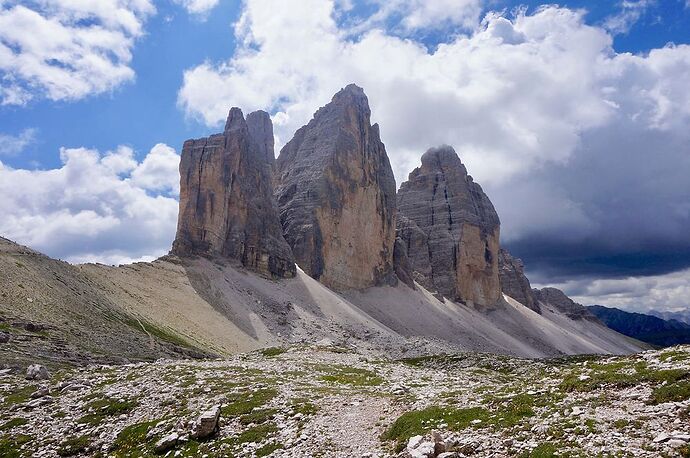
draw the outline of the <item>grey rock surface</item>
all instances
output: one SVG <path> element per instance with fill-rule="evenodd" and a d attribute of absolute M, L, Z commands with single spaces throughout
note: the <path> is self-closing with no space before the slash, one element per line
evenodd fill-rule
<path fill-rule="evenodd" d="M 395 237 L 395 181 L 385 148 L 380 139 L 378 124 L 371 125 L 368 100 L 361 87 L 351 84 L 337 93 L 329 104 L 319 109 L 309 123 L 298 130 L 292 139 L 282 149 L 276 164 L 276 194 L 285 238 L 291 246 L 298 265 L 309 275 L 335 290 L 362 289 L 376 285 L 395 283 L 393 252 Z"/>
<path fill-rule="evenodd" d="M 567 296 L 564 292 L 559 289 L 550 287 L 539 289 L 533 289 L 533 296 L 543 305 L 552 306 L 573 320 L 577 320 L 586 319 L 592 321 L 599 322 L 599 320 L 584 306 L 575 302 Z"/>
<path fill-rule="evenodd" d="M 290 248 L 283 237 L 272 190 L 271 170 L 266 158 L 273 153 L 266 137 L 271 129 L 265 126 L 270 121 L 265 113 L 250 116 L 254 127 L 250 129 L 239 108 L 231 108 L 224 132 L 184 143 L 180 166 L 181 183 L 178 227 L 172 253 L 182 256 L 197 255 L 216 256 L 238 260 L 246 267 L 267 276 L 279 278 L 294 277 L 296 270 Z M 251 135 L 252 131 L 256 132 L 257 138 Z"/>
<path fill-rule="evenodd" d="M 275 162 L 274 143 L 273 126 L 269 114 L 261 110 L 257 110 L 247 115 L 246 122 L 251 136 L 256 142 L 259 148 L 259 155 L 264 158 L 265 162 L 273 169 Z"/>
<path fill-rule="evenodd" d="M 524 273 L 524 265 L 521 259 L 513 257 L 506 249 L 499 249 L 499 276 L 502 292 L 538 313 L 540 313 L 540 308 L 538 303 L 534 296 L 529 280 Z"/>
<path fill-rule="evenodd" d="M 26 378 L 30 380 L 45 380 L 50 377 L 49 373 L 46 367 L 42 365 L 36 364 L 32 364 L 27 369 Z"/>
<path fill-rule="evenodd" d="M 397 233 L 406 244 L 409 261 L 415 280 L 427 288 L 453 300 L 458 300 L 472 305 L 493 306 L 501 297 L 498 271 L 499 232 L 500 222 L 492 204 L 480 186 L 474 182 L 452 147 L 442 146 L 428 150 L 422 157 L 422 165 L 411 172 L 407 181 L 401 184 L 397 197 L 398 214 Z"/>

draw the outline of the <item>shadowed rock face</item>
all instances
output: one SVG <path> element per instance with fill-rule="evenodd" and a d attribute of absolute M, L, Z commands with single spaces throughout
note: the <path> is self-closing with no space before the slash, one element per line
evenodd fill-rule
<path fill-rule="evenodd" d="M 397 224 L 398 235 L 406 244 L 408 258 L 415 280 L 427 288 L 449 298 L 476 305 L 491 306 L 499 300 L 501 294 L 498 271 L 499 231 L 500 222 L 492 204 L 479 185 L 475 184 L 451 146 L 441 146 L 427 151 L 422 157 L 422 165 L 410 173 L 408 180 L 401 185 L 397 198 L 399 214 Z"/>
<path fill-rule="evenodd" d="M 257 143 L 259 150 L 259 156 L 262 157 L 272 170 L 275 165 L 274 144 L 274 139 L 272 123 L 269 114 L 263 110 L 258 110 L 247 115 L 246 122 L 251 136 Z"/>
<path fill-rule="evenodd" d="M 270 166 L 266 157 L 273 157 L 272 140 L 268 142 L 266 135 L 273 129 L 264 125 L 268 115 L 252 114 L 248 118 L 261 122 L 253 122 L 254 128 L 250 129 L 239 108 L 231 108 L 223 133 L 200 139 L 186 141 L 183 147 L 180 166 L 181 183 L 178 227 L 172 253 L 183 256 L 194 255 L 217 256 L 236 259 L 246 267 L 265 275 L 275 277 L 294 277 L 296 269 L 290 249 L 283 236 L 272 191 Z"/>
<path fill-rule="evenodd" d="M 298 265 L 309 275 L 335 290 L 360 289 L 396 281 L 393 269 L 393 251 L 395 236 L 395 181 L 385 148 L 380 139 L 378 125 L 370 125 L 370 111 L 367 98 L 362 89 L 352 84 L 337 93 L 329 104 L 319 109 L 309 123 L 298 130 L 291 141 L 284 146 L 276 163 L 276 194 L 285 238 L 291 246 Z"/>
<path fill-rule="evenodd" d="M 524 265 L 521 259 L 515 258 L 505 249 L 500 249 L 499 254 L 499 275 L 502 292 L 538 313 L 541 313 L 539 305 L 537 301 L 534 297 L 530 283 L 524 272 Z"/>
<path fill-rule="evenodd" d="M 597 322 L 599 321 L 587 308 L 582 305 L 575 302 L 567 296 L 564 292 L 559 289 L 550 287 L 532 290 L 534 298 L 543 306 L 550 306 L 555 308 L 573 320 L 578 320 L 585 319 Z"/>

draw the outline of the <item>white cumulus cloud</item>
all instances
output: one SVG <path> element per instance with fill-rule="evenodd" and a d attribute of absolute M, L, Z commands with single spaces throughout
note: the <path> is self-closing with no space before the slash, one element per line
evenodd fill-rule
<path fill-rule="evenodd" d="M 174 0 L 174 2 L 180 5 L 186 9 L 188 13 L 202 16 L 208 13 L 217 5 L 219 0 Z"/>
<path fill-rule="evenodd" d="M 61 167 L 47 170 L 14 169 L 0 163 L 0 193 L 4 196 L 0 203 L 0 211 L 4 216 L 0 222 L 0 233 L 4 236 L 50 255 L 74 262 L 94 261 L 116 263 L 142 259 L 151 259 L 168 251 L 176 229 L 178 203 L 175 195 L 179 189 L 177 168 L 179 163 L 179 155 L 166 145 L 157 144 L 141 162 L 137 161 L 131 148 L 122 146 L 104 154 L 85 148 L 64 148 L 60 149 Z"/>
<path fill-rule="evenodd" d="M 147 18 L 156 11 L 151 0 L 110 0 L 88 1 L 66 0 L 42 0 L 16 1 L 0 1 L 0 105 L 23 105 L 37 96 L 55 100 L 73 100 L 111 90 L 134 78 L 134 72 L 130 66 L 135 40 L 144 34 L 143 25 Z"/>
<path fill-rule="evenodd" d="M 0 133 L 0 155 L 12 156 L 21 153 L 28 146 L 34 143 L 36 139 L 36 129 L 32 128 L 27 128 L 17 135 L 6 134 Z"/>

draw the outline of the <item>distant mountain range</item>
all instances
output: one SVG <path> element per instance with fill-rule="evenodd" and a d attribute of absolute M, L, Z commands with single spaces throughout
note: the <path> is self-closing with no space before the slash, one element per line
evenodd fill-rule
<path fill-rule="evenodd" d="M 664 319 L 657 316 L 639 313 L 628 312 L 615 308 L 611 308 L 599 305 L 592 305 L 587 308 L 600 320 L 610 328 L 623 334 L 653 345 L 668 346 L 690 343 L 690 324 L 676 319 Z"/>
<path fill-rule="evenodd" d="M 690 325 L 690 310 L 673 312 L 671 311 L 657 311 L 651 310 L 648 314 L 667 320 L 676 320 Z"/>

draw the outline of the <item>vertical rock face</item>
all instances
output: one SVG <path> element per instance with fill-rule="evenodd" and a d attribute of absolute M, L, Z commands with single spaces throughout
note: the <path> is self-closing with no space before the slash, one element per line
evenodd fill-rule
<path fill-rule="evenodd" d="M 521 259 L 515 258 L 505 249 L 500 249 L 499 254 L 499 275 L 502 292 L 529 308 L 541 314 L 538 302 L 535 298 L 529 281 L 524 272 L 524 265 Z"/>
<path fill-rule="evenodd" d="M 263 158 L 268 165 L 273 169 L 275 164 L 274 145 L 274 139 L 272 123 L 269 114 L 263 110 L 258 110 L 247 115 L 246 122 L 251 136 L 257 143 L 259 150 L 259 156 Z"/>
<path fill-rule="evenodd" d="M 491 306 L 499 300 L 501 294 L 498 271 L 499 233 L 500 222 L 492 204 L 479 185 L 475 184 L 451 146 L 443 146 L 429 149 L 422 157 L 422 165 L 410 173 L 408 181 L 401 185 L 397 197 L 399 217 L 397 223 L 398 236 L 405 242 L 409 261 L 415 280 L 427 288 L 449 298 L 476 305 Z"/>
<path fill-rule="evenodd" d="M 291 141 L 284 146 L 276 163 L 276 193 L 284 235 L 292 249 L 298 264 L 305 272 L 335 290 L 358 289 L 395 281 L 393 270 L 393 253 L 395 237 L 395 181 L 385 148 L 380 139 L 378 125 L 370 125 L 370 111 L 367 98 L 362 89 L 352 84 L 337 93 L 329 104 L 319 109 L 309 123 L 298 130 Z"/>
<path fill-rule="evenodd" d="M 262 129 L 250 129 L 239 108 L 231 108 L 223 133 L 200 139 L 186 141 L 183 147 L 180 166 L 181 183 L 178 228 L 172 252 L 179 255 L 221 256 L 238 260 L 246 267 L 271 277 L 293 277 L 297 271 L 290 249 L 283 236 L 272 191 L 270 168 L 266 160 L 267 153 L 273 156 L 271 140 L 270 152 L 265 136 L 273 128 L 266 128 L 265 123 L 254 123 Z M 266 119 L 263 115 L 251 114 L 252 119 Z M 257 132 L 258 138 L 253 137 L 252 132 Z"/>

